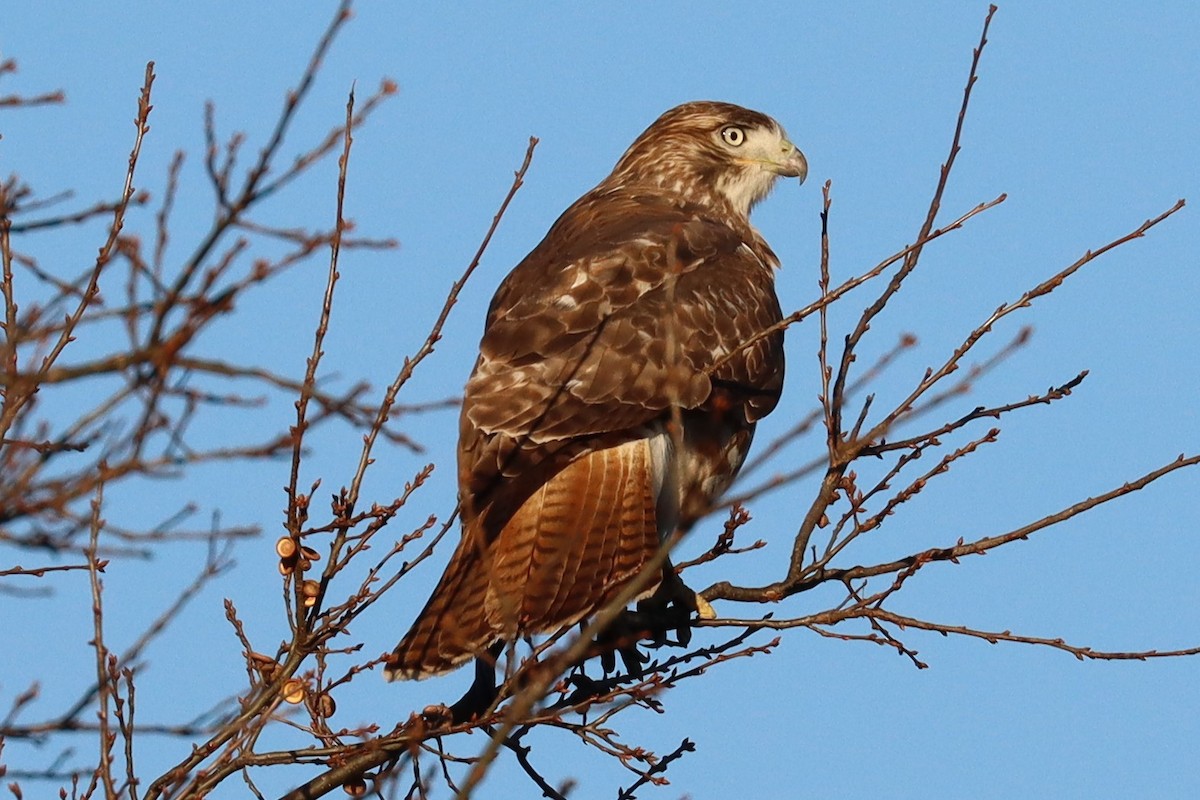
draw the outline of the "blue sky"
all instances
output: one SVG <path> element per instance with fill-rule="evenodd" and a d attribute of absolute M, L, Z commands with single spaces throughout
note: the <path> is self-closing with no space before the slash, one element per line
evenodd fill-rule
<path fill-rule="evenodd" d="M 832 179 L 831 249 L 834 279 L 859 273 L 914 239 L 945 156 L 986 3 L 836 4 L 667 2 L 574 8 L 489 4 L 363 4 L 335 46 L 284 152 L 289 159 L 340 121 L 352 82 L 363 96 L 387 75 L 401 90 L 355 138 L 346 209 L 364 235 L 397 237 L 398 251 L 345 255 L 325 370 L 383 387 L 421 340 L 507 189 L 530 134 L 542 139 L 524 187 L 445 330 L 445 339 L 401 402 L 436 399 L 458 393 L 471 365 L 485 307 L 496 285 L 571 201 L 600 180 L 633 137 L 666 108 L 690 99 L 726 99 L 777 117 L 810 160 L 810 182 L 780 186 L 754 219 L 784 262 L 778 289 L 786 311 L 815 298 L 821 183 Z M 1193 204 L 1147 236 L 1093 263 L 1058 291 L 1001 325 L 986 356 L 1028 323 L 1034 339 L 955 409 L 1014 401 L 1091 370 L 1072 398 L 1006 418 L 999 441 L 933 484 L 845 562 L 856 563 L 1005 531 L 1132 479 L 1200 445 L 1198 348 L 1200 132 L 1200 6 L 1190 3 L 1003 2 L 993 23 L 943 220 L 1007 191 L 1008 201 L 928 248 L 920 269 L 865 340 L 863 363 L 910 331 L 921 340 L 876 387 L 881 400 L 900 395 L 996 307 L 1186 196 Z M 906 633 L 930 669 L 919 671 L 889 650 L 792 632 L 774 655 L 732 663 L 667 695 L 665 715 L 628 716 L 625 737 L 665 754 L 687 735 L 698 749 L 671 767 L 672 786 L 638 796 L 1193 797 L 1200 782 L 1200 660 L 1086 664 L 1058 651 Z M 157 62 L 153 115 L 137 183 L 159 197 L 172 152 L 188 150 L 171 256 L 181 260 L 212 212 L 202 169 L 202 103 L 214 100 L 221 134 L 244 130 L 255 153 L 333 9 L 333 3 L 9 5 L 0 24 L 0 54 L 21 62 L 0 93 L 66 90 L 65 107 L 0 112 L 0 174 L 18 173 L 45 195 L 75 187 L 81 203 L 115 195 L 124 172 L 144 62 Z M 1199 545 L 1195 536 L 1200 472 L 1190 471 L 986 557 L 928 568 L 895 599 L 895 610 L 943 622 L 1052 637 L 1111 651 L 1200 645 Z M 244 675 L 220 602 L 232 597 L 265 650 L 284 634 L 273 552 L 288 465 L 274 462 L 113 491 L 106 514 L 115 524 L 151 524 L 191 498 L 229 522 L 262 525 L 265 538 L 238 549 L 239 567 L 208 589 L 150 656 L 139 707 L 146 720 L 174 721 L 240 688 Z M 45 694 L 36 710 L 50 715 L 89 675 L 87 587 L 64 577 L 53 600 L 1 598 L 13 648 L 0 675 L 0 708 L 36 675 Z M 300 375 L 310 344 L 327 268 L 319 258 L 247 303 L 197 345 L 201 353 L 229 352 Z M 411 421 L 428 454 L 381 449 L 364 497 L 386 501 L 428 459 L 440 468 L 395 534 L 453 507 L 453 412 Z M 181 545 L 152 565 L 118 564 L 109 569 L 110 642 L 131 641 L 202 555 Z M 771 546 L 692 580 L 772 581 L 813 489 L 804 483 L 756 502 L 748 533 Z M 339 723 L 392 722 L 425 704 L 458 696 L 467 674 L 432 682 L 388 686 L 367 675 L 340 705 Z M 811 409 L 818 387 L 815 326 L 790 330 L 785 403 L 759 432 L 763 442 Z M 612 796 L 626 773 L 563 737 L 534 750 L 551 778 L 576 777 L 579 797 Z M 336 167 L 331 161 L 262 209 L 263 221 L 327 226 L 332 219 Z M 411 580 L 354 631 L 373 653 L 391 648 L 425 598 L 442 562 Z M 360 434 L 332 428 L 314 437 L 302 484 L 321 476 L 328 491 L 351 478 Z M 73 276 L 102 242 L 95 226 L 26 240 L 44 268 Z M 231 417 L 216 438 L 285 425 L 292 408 L 282 397 L 257 416 Z M 183 742 L 144 739 L 145 775 L 182 753 Z M 488 796 L 534 795 L 509 763 L 487 785 Z M 830 321 L 840 338 L 876 289 L 843 302 Z M 9 765 L 34 768 L 54 754 L 9 745 Z M 801 615 L 825 599 L 800 596 L 773 611 Z M 822 447 L 811 438 L 786 453 L 799 463 Z M 186 697 L 169 686 L 203 665 Z M 266 791 L 286 789 L 286 780 L 261 776 Z M 149 235 L 149 211 L 129 223 Z M 697 531 L 697 551 L 716 531 Z"/>

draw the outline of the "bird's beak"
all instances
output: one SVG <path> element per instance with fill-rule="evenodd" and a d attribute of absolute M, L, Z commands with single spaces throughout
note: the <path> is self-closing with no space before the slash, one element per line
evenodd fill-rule
<path fill-rule="evenodd" d="M 807 160 L 802 152 L 788 140 L 784 140 L 781 144 L 781 152 L 779 158 L 772 162 L 773 167 L 779 175 L 787 177 L 798 177 L 801 184 L 805 180 L 808 170 Z"/>

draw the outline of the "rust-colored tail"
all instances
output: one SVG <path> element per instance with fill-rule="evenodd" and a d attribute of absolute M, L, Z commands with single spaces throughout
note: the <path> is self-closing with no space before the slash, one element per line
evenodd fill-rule
<path fill-rule="evenodd" d="M 555 631 L 593 614 L 618 592 L 654 554 L 660 545 L 656 508 L 662 481 L 659 457 L 646 439 L 584 454 L 554 476 L 523 503 L 492 543 L 473 529 L 478 520 L 468 522 L 462 539 L 443 577 L 419 617 L 392 654 L 385 673 L 389 679 L 418 679 L 446 672 L 487 651 L 492 644 L 524 634 Z"/>
<path fill-rule="evenodd" d="M 481 562 L 481 551 L 470 535 L 464 535 L 441 580 L 419 616 L 392 653 L 384 670 L 387 680 L 406 679 L 422 679 L 446 672 L 485 652 L 498 638 L 498 632 L 487 622 L 484 612 L 484 599 L 487 591 L 488 571 Z"/>

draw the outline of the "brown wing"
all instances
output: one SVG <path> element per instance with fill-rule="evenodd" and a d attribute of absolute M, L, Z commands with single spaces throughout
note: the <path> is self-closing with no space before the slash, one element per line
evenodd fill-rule
<path fill-rule="evenodd" d="M 751 345 L 710 376 L 710 366 L 781 317 L 774 291 L 770 252 L 757 253 L 739 232 L 720 221 L 649 198 L 584 198 L 510 276 L 493 300 L 478 362 L 468 383 L 461 420 L 459 460 L 460 493 L 468 518 L 510 492 L 526 495 L 535 488 L 522 481 L 550 457 L 573 458 L 578 446 L 620 438 L 664 416 L 672 406 L 700 408 L 711 398 L 714 380 L 741 392 L 738 401 L 748 422 L 769 413 L 777 400 L 783 377 L 782 335 Z M 559 240 L 569 242 L 576 252 L 565 251 Z"/>
<path fill-rule="evenodd" d="M 738 231 L 720 221 L 646 197 L 591 194 L 574 205 L 500 287 L 490 308 L 479 360 L 467 385 L 460 427 L 459 470 L 464 537 L 433 597 L 393 655 L 388 674 L 419 678 L 449 669 L 516 633 L 553 630 L 594 612 L 640 569 L 661 542 L 660 495 L 668 468 L 662 425 L 674 405 L 689 410 L 688 446 L 707 444 L 705 429 L 713 429 L 713 471 L 735 473 L 755 421 L 775 407 L 783 377 L 782 335 L 768 337 L 747 348 L 710 375 L 711 365 L 781 317 L 771 278 L 774 256 L 750 229 Z M 730 456 L 731 441 L 741 447 L 741 455 Z M 727 479 L 704 482 L 718 489 Z"/>

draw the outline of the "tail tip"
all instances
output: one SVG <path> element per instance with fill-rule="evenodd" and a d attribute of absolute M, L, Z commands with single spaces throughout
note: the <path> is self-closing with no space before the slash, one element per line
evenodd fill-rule
<path fill-rule="evenodd" d="M 415 665 L 406 663 L 405 653 L 398 649 L 384 657 L 384 664 L 383 677 L 387 683 L 405 680 L 419 680 L 437 673 L 422 668 L 419 664 Z"/>
<path fill-rule="evenodd" d="M 435 663 L 428 663 L 428 659 L 424 662 L 412 658 L 410 654 L 404 651 L 397 650 L 385 657 L 383 675 L 385 681 L 390 682 L 417 680 L 422 680 L 449 672 L 460 666 L 471 657 L 467 655 L 460 659 L 440 660 Z"/>

